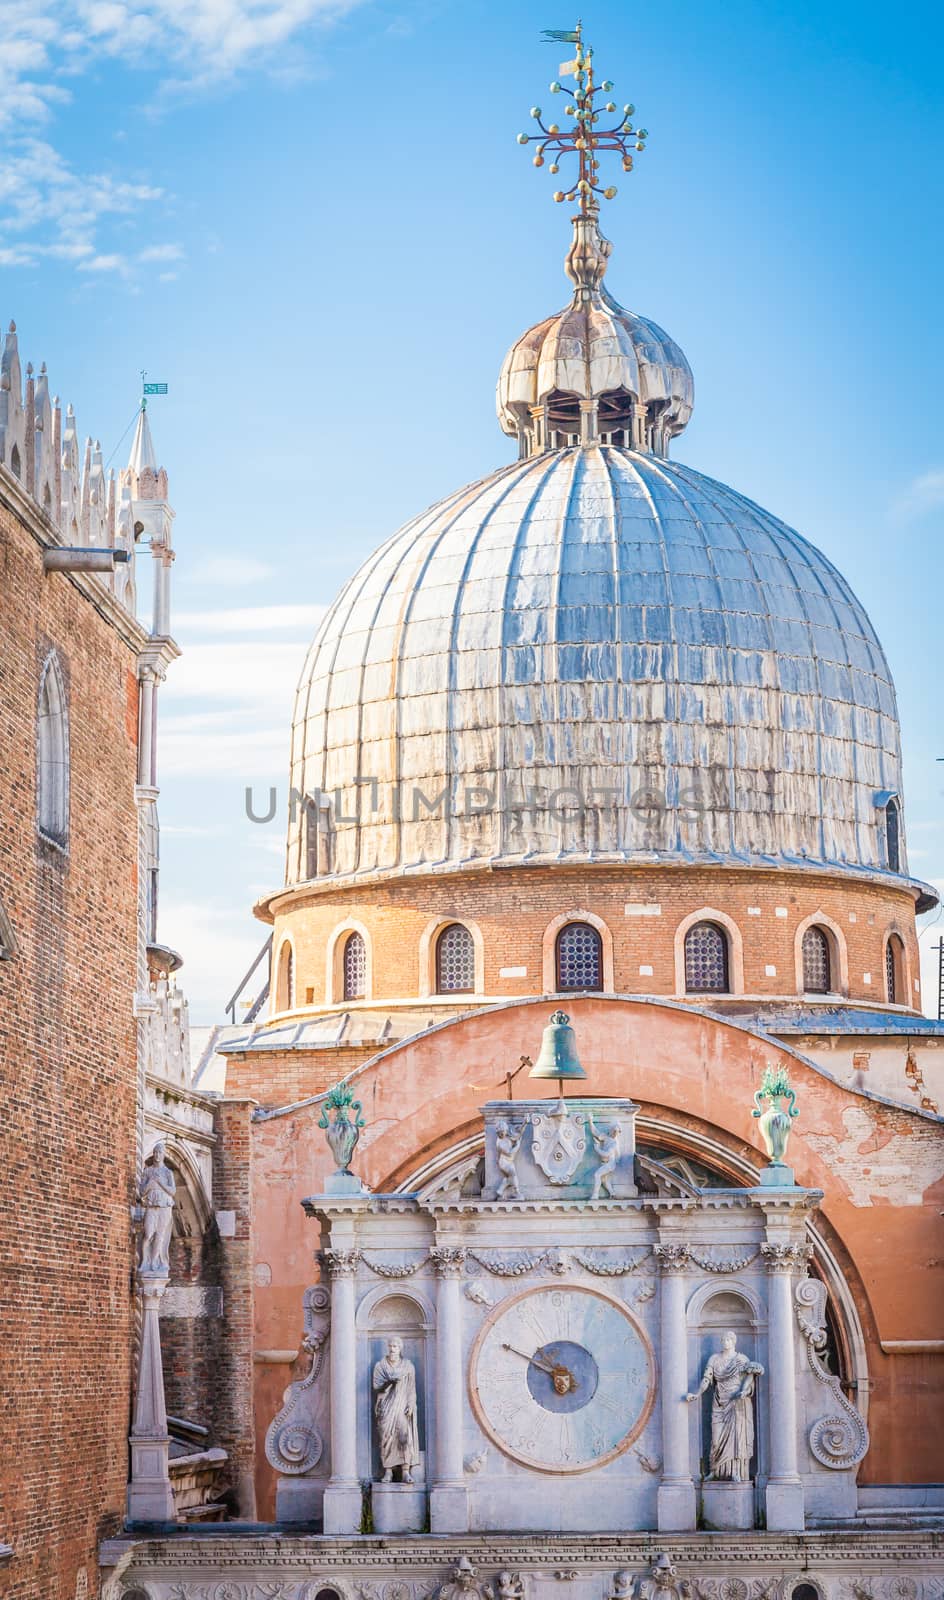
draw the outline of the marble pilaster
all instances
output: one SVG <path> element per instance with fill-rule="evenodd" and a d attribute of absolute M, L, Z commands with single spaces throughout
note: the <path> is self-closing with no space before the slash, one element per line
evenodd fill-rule
<path fill-rule="evenodd" d="M 355 1276 L 359 1255 L 358 1249 L 325 1249 L 322 1258 L 331 1283 L 330 1357 L 329 1366 L 331 1433 L 331 1476 L 324 1492 L 324 1530 L 327 1535 L 360 1532 L 362 1519 L 362 1498 L 357 1466 Z"/>
<path fill-rule="evenodd" d="M 803 1485 L 797 1469 L 797 1406 L 794 1332 L 793 1281 L 796 1272 L 805 1272 L 810 1247 L 802 1242 L 769 1242 L 761 1245 L 768 1276 L 768 1378 L 770 1449 L 770 1474 L 766 1490 L 766 1525 L 770 1531 L 796 1531 L 805 1528 L 804 1496 Z"/>
<path fill-rule="evenodd" d="M 663 1470 L 657 1498 L 658 1531 L 688 1531 L 696 1527 L 696 1496 L 691 1470 L 689 1420 L 685 1397 L 688 1388 L 687 1359 L 686 1292 L 685 1274 L 690 1262 L 686 1245 L 674 1241 L 655 1246 L 661 1272 L 660 1362 L 663 1451 Z"/>
<path fill-rule="evenodd" d="M 460 1283 L 465 1263 L 465 1249 L 448 1245 L 436 1245 L 430 1253 L 437 1279 L 436 1367 L 437 1385 L 435 1470 L 430 1499 L 430 1525 L 433 1533 L 454 1533 L 467 1531 L 469 1526 L 468 1492 L 464 1479 L 463 1454 L 463 1408 L 465 1392 L 462 1355 Z"/>

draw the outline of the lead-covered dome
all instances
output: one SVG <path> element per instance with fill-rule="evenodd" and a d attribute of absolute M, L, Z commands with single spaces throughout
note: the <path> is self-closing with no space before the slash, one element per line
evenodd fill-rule
<path fill-rule="evenodd" d="M 548 451 L 508 466 L 439 503 L 404 527 L 362 566 L 331 607 L 310 649 L 297 693 L 292 746 L 292 788 L 313 798 L 289 826 L 288 881 L 375 871 L 452 870 L 477 864 L 612 860 L 883 868 L 882 803 L 900 790 L 899 734 L 892 678 L 873 628 L 845 580 L 816 548 L 749 499 L 687 467 L 618 446 L 594 444 Z"/>

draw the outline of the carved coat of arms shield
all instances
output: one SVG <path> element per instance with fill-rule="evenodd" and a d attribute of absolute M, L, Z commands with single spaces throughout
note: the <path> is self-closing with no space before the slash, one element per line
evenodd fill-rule
<path fill-rule="evenodd" d="M 555 1114 L 545 1115 L 533 1114 L 532 1151 L 533 1159 L 552 1184 L 564 1185 L 572 1180 L 586 1149 L 586 1134 L 581 1122 L 570 1116 Z"/>

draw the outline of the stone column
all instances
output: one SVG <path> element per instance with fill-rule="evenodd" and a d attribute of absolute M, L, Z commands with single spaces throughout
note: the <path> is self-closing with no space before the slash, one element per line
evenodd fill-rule
<path fill-rule="evenodd" d="M 660 1354 L 663 1451 L 663 1475 L 658 1491 L 658 1531 L 688 1531 L 696 1528 L 696 1500 L 691 1468 L 689 1413 L 684 1397 L 689 1388 L 688 1376 L 685 1274 L 689 1260 L 687 1246 L 677 1243 L 656 1245 L 656 1254 L 661 1266 L 660 1327 Z"/>
<path fill-rule="evenodd" d="M 804 1242 L 762 1244 L 768 1276 L 768 1369 L 767 1378 L 770 1449 L 770 1474 L 766 1489 L 766 1524 L 769 1531 L 803 1531 L 805 1524 L 803 1485 L 797 1470 L 797 1414 L 793 1290 L 793 1273 L 805 1270 L 810 1251 Z"/>
<path fill-rule="evenodd" d="M 330 1359 L 330 1412 L 331 1476 L 324 1492 L 324 1534 L 344 1534 L 361 1532 L 362 1498 L 357 1467 L 355 1276 L 359 1257 L 357 1248 L 323 1250 L 323 1260 L 331 1283 Z"/>
<path fill-rule="evenodd" d="M 431 1259 L 438 1278 L 437 1303 L 435 1404 L 436 1408 L 436 1435 L 435 1468 L 430 1499 L 430 1526 L 433 1534 L 465 1532 L 469 1526 L 468 1492 L 464 1477 L 463 1444 L 463 1412 L 464 1380 L 462 1359 L 460 1281 L 464 1269 L 465 1251 L 459 1247 L 440 1245 L 431 1250 Z"/>
<path fill-rule="evenodd" d="M 129 1438 L 131 1477 L 128 1487 L 127 1508 L 129 1522 L 161 1523 L 175 1521 L 174 1501 L 169 1475 L 169 1441 L 165 1403 L 159 1324 L 159 1308 L 168 1280 L 168 1273 L 148 1273 L 138 1270 L 137 1285 L 142 1307 L 142 1325 L 132 1430 Z"/>

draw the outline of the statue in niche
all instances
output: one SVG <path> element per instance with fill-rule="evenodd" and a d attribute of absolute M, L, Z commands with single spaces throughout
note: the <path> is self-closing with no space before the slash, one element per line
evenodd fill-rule
<path fill-rule="evenodd" d="M 138 1186 L 138 1197 L 143 1210 L 143 1228 L 139 1271 L 146 1274 L 167 1274 L 169 1270 L 169 1252 L 176 1187 L 173 1173 L 164 1160 L 165 1144 L 158 1140 L 142 1170 Z"/>
<path fill-rule="evenodd" d="M 586 1123 L 599 1163 L 593 1175 L 591 1200 L 597 1200 L 603 1197 L 612 1198 L 610 1180 L 614 1172 L 620 1154 L 619 1139 L 619 1128 L 613 1125 L 603 1125 L 598 1128 L 593 1119 L 592 1112 L 586 1115 Z"/>
<path fill-rule="evenodd" d="M 514 1129 L 505 1119 L 496 1125 L 496 1163 L 502 1178 L 497 1191 L 497 1199 L 518 1199 L 520 1193 L 516 1165 L 516 1161 L 523 1135 L 523 1129 Z"/>
<path fill-rule="evenodd" d="M 402 1340 L 392 1336 L 387 1343 L 385 1356 L 374 1365 L 372 1385 L 375 1396 L 374 1410 L 377 1423 L 379 1450 L 383 1473 L 382 1482 L 388 1484 L 394 1482 L 394 1473 L 399 1471 L 401 1483 L 413 1483 L 413 1469 L 420 1461 L 417 1416 L 416 1374 L 414 1364 L 404 1357 Z"/>
<path fill-rule="evenodd" d="M 714 1387 L 711 1420 L 711 1437 L 708 1478 L 738 1483 L 749 1481 L 751 1460 L 754 1448 L 753 1400 L 755 1378 L 763 1374 L 764 1368 L 736 1349 L 736 1332 L 729 1330 L 722 1334 L 720 1350 L 709 1356 L 698 1390 L 684 1396 L 687 1402 L 695 1401 L 710 1388 Z"/>

